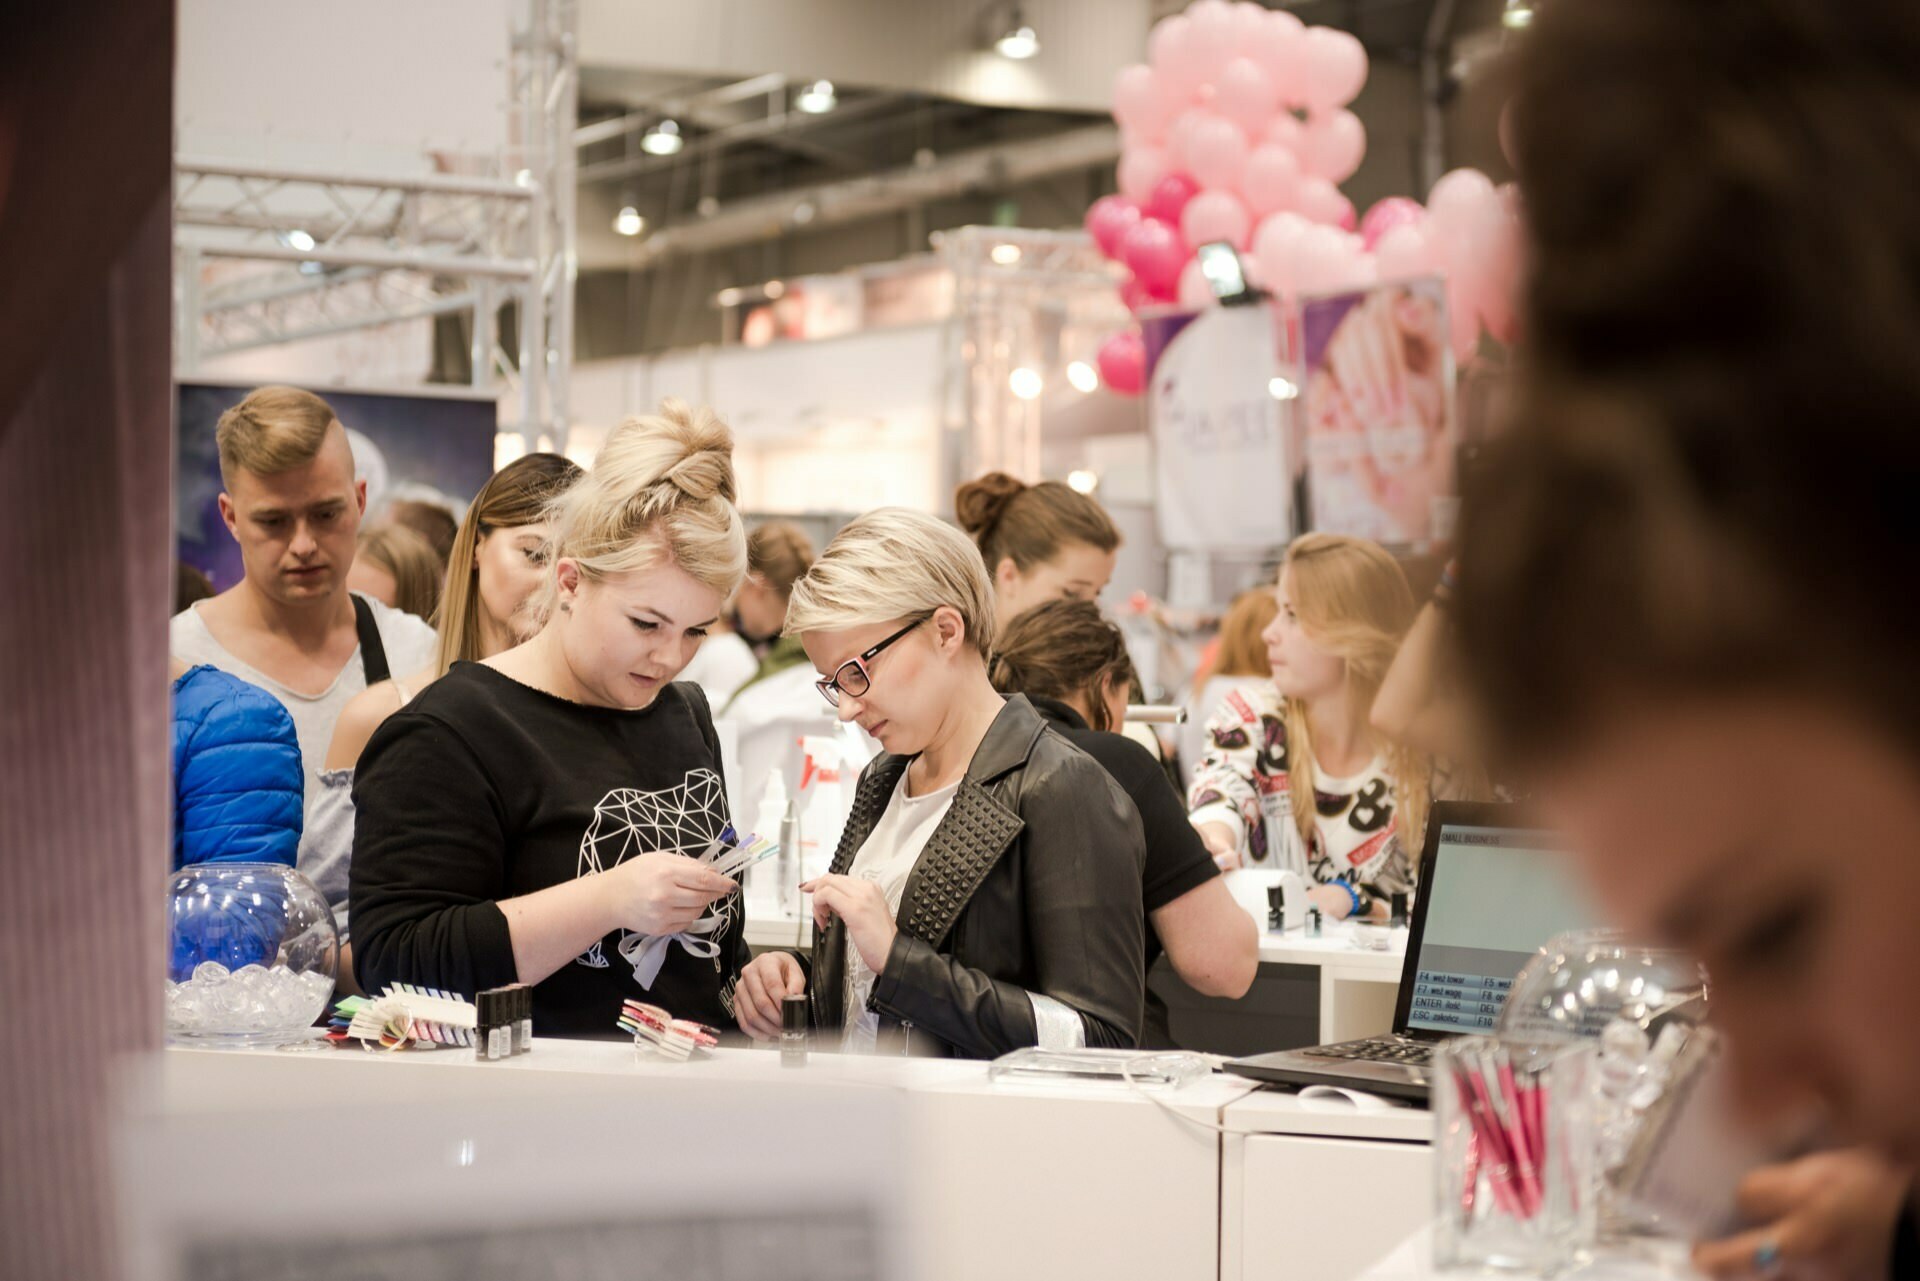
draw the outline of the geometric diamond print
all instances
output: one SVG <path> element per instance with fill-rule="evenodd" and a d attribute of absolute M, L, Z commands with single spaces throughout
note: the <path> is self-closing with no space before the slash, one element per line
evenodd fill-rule
<path fill-rule="evenodd" d="M 614 788 L 598 802 L 579 849 L 576 877 L 607 871 L 630 858 L 653 851 L 696 856 L 705 851 L 726 827 L 727 812 L 723 780 L 709 768 L 689 772 L 679 786 L 661 791 Z M 575 963 L 595 969 L 608 967 L 603 941 L 596 941 Z M 724 920 L 731 920 L 735 905 L 730 899 L 714 906 Z M 623 939 L 631 932 L 622 930 Z"/>

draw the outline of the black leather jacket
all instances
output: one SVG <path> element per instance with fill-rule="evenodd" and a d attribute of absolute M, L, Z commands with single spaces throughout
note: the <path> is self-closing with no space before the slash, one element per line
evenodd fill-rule
<path fill-rule="evenodd" d="M 1129 1047 L 1137 1042 L 1143 1007 L 1142 829 L 1135 807 L 1103 768 L 1052 730 L 1024 697 L 1011 697 L 977 750 L 944 818 L 932 834 L 905 887 L 896 921 L 898 933 L 868 1002 L 881 1016 L 882 1042 L 914 1052 L 986 1058 L 1036 1044 Z M 844 875 L 884 811 L 910 758 L 883 753 L 865 768 L 831 872 Z M 844 924 L 835 918 L 816 939 L 809 982 L 814 1026 L 837 1033 L 844 1025 L 847 938 Z"/>

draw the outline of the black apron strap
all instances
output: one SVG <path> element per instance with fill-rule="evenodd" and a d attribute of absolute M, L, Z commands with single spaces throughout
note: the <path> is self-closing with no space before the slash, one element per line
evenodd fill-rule
<path fill-rule="evenodd" d="M 356 629 L 360 646 L 360 655 L 367 687 L 390 678 L 388 661 L 371 606 L 360 595 L 349 593 L 355 613 Z"/>

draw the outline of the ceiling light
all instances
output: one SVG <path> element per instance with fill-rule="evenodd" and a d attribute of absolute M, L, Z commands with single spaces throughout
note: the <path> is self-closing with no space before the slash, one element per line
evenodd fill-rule
<path fill-rule="evenodd" d="M 813 220 L 817 211 L 812 202 L 803 200 L 797 203 L 791 211 L 791 221 L 796 225 L 806 225 Z"/>
<path fill-rule="evenodd" d="M 838 103 L 833 82 L 826 80 L 817 80 L 803 88 L 796 96 L 795 105 L 799 111 L 809 114 L 824 114 L 833 110 Z"/>
<path fill-rule="evenodd" d="M 1299 394 L 1299 388 L 1295 383 L 1284 377 L 1276 376 L 1271 379 L 1268 385 L 1269 394 L 1275 399 L 1284 401 L 1296 398 Z"/>
<path fill-rule="evenodd" d="M 1100 480 L 1095 472 L 1083 469 L 1078 469 L 1069 473 L 1066 482 L 1069 487 L 1080 494 L 1088 495 L 1094 492 Z"/>
<path fill-rule="evenodd" d="M 998 265 L 1010 266 L 1019 262 L 1022 256 L 1022 251 L 1019 246 L 1009 243 L 1002 243 L 995 246 L 990 253 L 991 260 Z"/>
<path fill-rule="evenodd" d="M 1530 25 L 1535 15 L 1532 0 L 1506 0 L 1502 17 L 1502 25 L 1509 29 L 1516 30 L 1524 29 Z"/>
<path fill-rule="evenodd" d="M 640 235 L 645 229 L 646 221 L 634 206 L 628 205 L 620 209 L 612 224 L 615 232 L 623 236 L 631 237 Z"/>
<path fill-rule="evenodd" d="M 1069 382 L 1077 390 L 1083 393 L 1091 393 L 1099 387 L 1099 377 L 1093 366 L 1084 361 L 1074 361 L 1069 364 L 1066 371 Z"/>
<path fill-rule="evenodd" d="M 515 174 L 514 181 L 516 185 L 524 188 L 533 186 L 533 176 L 531 170 L 523 168 Z"/>
<path fill-rule="evenodd" d="M 742 290 L 736 287 L 730 287 L 720 291 L 716 296 L 716 303 L 722 307 L 730 307 L 738 305 L 745 298 Z"/>
<path fill-rule="evenodd" d="M 765 283 L 762 291 L 768 299 L 778 299 L 784 295 L 786 288 L 783 282 L 775 280 Z"/>
<path fill-rule="evenodd" d="M 290 247 L 301 252 L 311 251 L 315 248 L 316 242 L 313 236 L 308 232 L 302 229 L 296 229 L 284 234 L 283 241 Z"/>
<path fill-rule="evenodd" d="M 664 119 L 642 137 L 640 145 L 643 151 L 656 156 L 670 156 L 680 151 L 684 143 L 679 126 L 673 119 Z"/>
<path fill-rule="evenodd" d="M 700 198 L 696 207 L 699 217 L 710 218 L 716 215 L 720 209 L 720 203 L 716 196 L 708 195 Z"/>
<path fill-rule="evenodd" d="M 1013 394 L 1020 399 L 1030 401 L 1038 398 L 1044 389 L 1044 383 L 1040 374 L 1031 368 L 1021 367 L 1013 370 L 1009 377 L 1009 386 Z"/>
<path fill-rule="evenodd" d="M 1036 55 L 1040 47 L 1036 31 L 1026 22 L 1017 7 L 1013 12 L 1009 26 L 995 42 L 995 48 L 1002 56 L 1015 60 L 1026 60 Z"/>

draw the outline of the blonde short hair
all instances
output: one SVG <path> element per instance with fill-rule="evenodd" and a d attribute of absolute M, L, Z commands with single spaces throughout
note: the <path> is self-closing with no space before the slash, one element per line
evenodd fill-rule
<path fill-rule="evenodd" d="M 329 404 L 318 395 L 292 386 L 271 385 L 257 388 L 220 416 L 215 432 L 223 483 L 230 485 L 235 472 L 242 470 L 255 475 L 276 475 L 311 463 L 326 440 L 329 429 L 339 420 Z"/>
<path fill-rule="evenodd" d="M 573 559 L 586 579 L 650 568 L 668 559 L 723 596 L 731 595 L 747 571 L 747 538 L 736 506 L 730 430 L 705 406 L 695 411 L 677 399 L 667 399 L 657 414 L 631 417 L 615 429 L 599 452 L 589 473 L 556 500 L 552 512 L 555 559 Z M 550 579 L 544 604 L 549 608 L 557 585 Z"/>
<path fill-rule="evenodd" d="M 995 630 L 992 585 L 977 547 L 964 534 L 934 516 L 902 508 L 882 508 L 859 518 L 845 526 L 793 587 L 784 632 L 787 636 L 815 630 L 842 630 L 918 615 L 929 616 L 940 607 L 951 607 L 961 614 L 969 639 L 984 659 L 989 655 Z"/>

